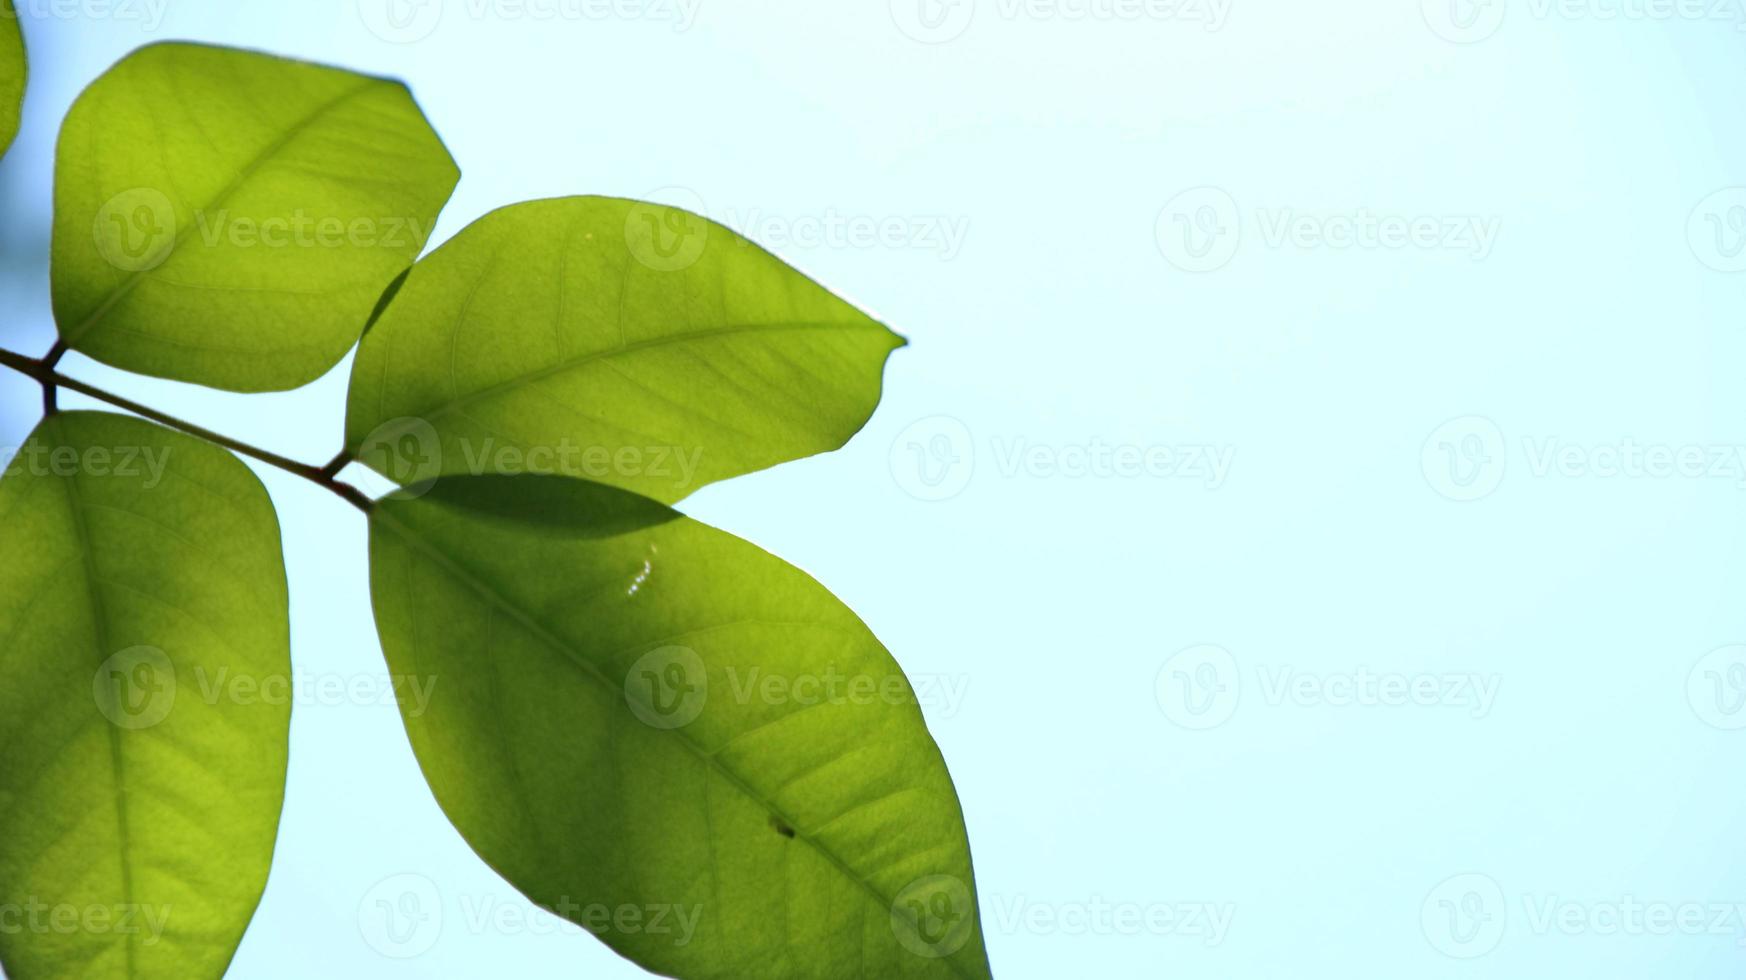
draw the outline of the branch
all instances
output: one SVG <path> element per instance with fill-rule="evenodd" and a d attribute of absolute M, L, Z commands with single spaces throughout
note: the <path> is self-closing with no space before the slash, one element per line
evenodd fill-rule
<path fill-rule="evenodd" d="M 368 514 L 374 503 L 353 485 L 336 480 L 337 469 L 330 473 L 327 468 L 311 466 L 224 436 L 59 373 L 53 367 L 65 349 L 58 344 L 47 360 L 39 360 L 0 348 L 0 364 L 33 378 L 44 388 L 45 407 L 51 414 L 54 410 L 54 390 L 59 386 L 75 391 L 278 468 L 323 487 Z M 336 460 L 349 459 L 342 453 Z"/>
<path fill-rule="evenodd" d="M 58 339 L 41 363 L 46 370 L 52 372 L 67 352 L 68 348 L 64 339 Z M 49 383 L 43 383 L 42 388 L 44 411 L 45 416 L 55 414 L 58 410 L 56 385 Z"/>

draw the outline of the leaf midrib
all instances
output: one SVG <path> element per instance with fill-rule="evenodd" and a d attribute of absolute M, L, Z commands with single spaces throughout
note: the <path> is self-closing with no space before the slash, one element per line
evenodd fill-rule
<path fill-rule="evenodd" d="M 734 323 L 707 329 L 670 334 L 566 359 L 540 369 L 519 374 L 487 387 L 420 411 L 416 416 L 428 423 L 498 394 L 536 383 L 550 377 L 597 362 L 671 345 L 718 337 L 758 333 L 815 330 L 843 330 L 889 332 L 887 328 L 875 321 L 837 323 L 833 322 L 799 321 L 800 322 Z M 387 440 L 400 432 L 381 433 L 377 438 Z M 347 447 L 354 453 L 362 448 L 361 443 Z"/>
<path fill-rule="evenodd" d="M 414 529 L 390 515 L 385 505 L 377 505 L 370 517 L 431 559 L 498 609 L 512 618 L 606 689 L 609 703 L 616 703 L 619 687 L 558 635 L 517 605 L 511 602 L 460 561 L 439 548 Z M 672 735 L 708 768 L 720 775 L 753 801 L 797 831 L 795 838 L 807 843 L 845 877 L 860 886 L 880 910 L 888 914 L 894 898 L 883 894 L 832 850 L 801 829 L 803 824 L 765 797 L 736 772 L 707 751 L 681 729 L 668 729 L 667 733 Z M 964 980 L 978 980 L 977 976 L 965 970 L 954 954 L 940 959 Z"/>
<path fill-rule="evenodd" d="M 366 90 L 383 83 L 381 79 L 366 77 L 362 81 L 316 107 L 292 125 L 239 170 L 229 183 L 197 211 L 209 212 L 222 208 L 241 187 L 294 140 L 305 132 L 323 116 Z M 77 348 L 79 342 L 115 308 L 153 269 L 135 271 L 110 291 L 84 321 L 63 336 L 69 347 Z M 197 224 L 190 222 L 179 229 L 165 257 L 166 263 L 195 230 Z"/>
<path fill-rule="evenodd" d="M 90 530 L 77 484 L 79 477 L 75 475 L 63 479 L 75 534 L 85 572 L 89 605 L 92 615 L 93 633 L 100 670 L 108 654 L 104 652 L 110 645 L 108 623 L 100 595 L 99 578 Z M 104 719 L 103 726 L 109 743 L 119 848 L 118 860 L 123 901 L 130 906 L 136 905 L 130 856 L 132 851 L 129 812 L 127 801 L 125 755 L 119 728 L 111 719 Z M 138 976 L 134 937 L 131 933 L 123 938 L 128 978 Z M 58 423 L 54 426 L 57 444 L 70 445 L 63 426 Z"/>

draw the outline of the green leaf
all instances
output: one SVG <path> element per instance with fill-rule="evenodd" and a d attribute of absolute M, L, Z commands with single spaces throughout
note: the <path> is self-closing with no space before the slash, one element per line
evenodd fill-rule
<path fill-rule="evenodd" d="M 488 214 L 419 262 L 359 348 L 348 407 L 348 449 L 396 482 L 409 483 L 438 475 L 531 473 L 583 477 L 671 503 L 707 483 L 838 448 L 863 426 L 879 400 L 883 365 L 904 340 L 744 238 L 686 211 L 618 199 L 585 197 L 527 202 Z"/>
<path fill-rule="evenodd" d="M 0 932 L 0 961 L 11 980 L 197 980 L 222 976 L 262 893 L 270 864 L 286 774 L 289 706 L 257 685 L 289 676 L 287 597 L 276 517 L 262 485 L 238 460 L 209 444 L 130 417 L 70 412 L 45 419 L 0 480 L 0 653 L 6 683 L 0 684 L 0 907 L 10 911 Z"/>
<path fill-rule="evenodd" d="M 397 82 L 251 52 L 180 43 L 145 46 L 119 63 L 83 92 L 67 116 L 58 146 L 52 252 L 52 302 L 62 338 L 75 350 L 127 370 L 238 391 L 282 390 L 312 381 L 338 362 L 357 340 L 384 288 L 418 256 L 459 174 L 404 86 Z"/>
<path fill-rule="evenodd" d="M 27 60 L 17 14 L 11 0 L 0 0 L 0 156 L 5 153 L 18 131 L 27 73 Z"/>
<path fill-rule="evenodd" d="M 810 577 L 750 544 L 621 490 L 560 477 L 489 477 L 444 479 L 423 496 L 379 502 L 371 519 L 372 590 L 380 634 L 393 672 L 421 678 L 432 693 L 425 712 L 402 710 L 414 749 L 440 805 L 478 854 L 535 902 L 572 920 L 645 968 L 683 978 L 989 977 L 976 911 L 970 855 L 955 789 L 900 668 L 857 617 Z"/>

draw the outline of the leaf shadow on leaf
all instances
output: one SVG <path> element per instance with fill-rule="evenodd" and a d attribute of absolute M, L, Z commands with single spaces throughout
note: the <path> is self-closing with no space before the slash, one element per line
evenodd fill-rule
<path fill-rule="evenodd" d="M 636 532 L 683 518 L 680 513 L 660 503 L 625 490 L 580 479 L 548 475 L 524 474 L 516 475 L 488 475 L 441 478 L 432 484 L 423 499 L 443 506 L 463 510 L 491 520 L 536 525 L 575 539 L 604 539 Z M 512 483 L 515 492 L 506 492 Z"/>

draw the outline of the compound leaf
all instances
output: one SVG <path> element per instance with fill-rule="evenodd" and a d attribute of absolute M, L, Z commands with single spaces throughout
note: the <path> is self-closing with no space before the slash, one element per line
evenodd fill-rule
<path fill-rule="evenodd" d="M 16 11 L 11 0 L 0 0 L 0 156 L 5 153 L 18 131 L 27 73 L 27 58 Z"/>
<path fill-rule="evenodd" d="M 72 348 L 118 368 L 238 391 L 282 390 L 312 381 L 338 362 L 357 340 L 386 286 L 417 257 L 459 176 L 455 165 L 403 85 L 397 82 L 257 53 L 182 42 L 146 46 L 121 61 L 82 93 L 65 120 L 58 145 L 52 251 L 52 299 L 61 336 Z"/>
<path fill-rule="evenodd" d="M 262 894 L 274 845 L 286 773 L 289 705 L 261 685 L 289 677 L 287 597 L 277 520 L 262 485 L 238 460 L 212 445 L 133 418 L 98 413 L 67 413 L 48 417 L 9 465 L 0 486 L 0 654 L 6 680 L 0 687 L 0 907 L 10 912 L 0 933 L 0 961 L 11 980 L 198 980 L 222 977 Z"/>
<path fill-rule="evenodd" d="M 956 792 L 901 670 L 861 621 L 812 578 L 754 546 L 622 490 L 564 478 L 487 476 L 439 480 L 424 497 L 382 500 L 371 518 L 372 590 L 380 634 L 393 672 L 424 678 L 432 694 L 424 712 L 404 712 L 411 741 L 438 802 L 476 852 L 534 902 L 587 928 L 623 955 L 663 975 L 717 978 L 988 978 L 969 852 Z"/>
<path fill-rule="evenodd" d="M 348 407 L 348 449 L 389 478 L 406 484 L 438 475 L 538 473 L 586 478 L 671 503 L 710 482 L 841 447 L 866 421 L 879 401 L 883 363 L 903 339 L 728 228 L 681 210 L 613 198 L 581 197 L 523 203 L 489 213 L 418 263 L 359 348 Z"/>

